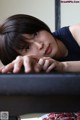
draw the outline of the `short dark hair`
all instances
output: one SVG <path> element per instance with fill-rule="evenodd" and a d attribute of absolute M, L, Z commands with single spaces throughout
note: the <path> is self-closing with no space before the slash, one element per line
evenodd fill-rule
<path fill-rule="evenodd" d="M 16 58 L 16 56 L 20 55 L 19 54 L 16 50 L 16 49 L 20 49 L 21 48 L 20 45 L 24 44 L 25 40 L 24 42 L 24 37 L 21 35 L 26 34 L 34 34 L 39 31 L 44 30 L 48 31 L 50 34 L 51 32 L 48 26 L 43 22 L 37 18 L 29 15 L 21 14 L 17 14 L 12 16 L 11 16 L 5 20 L 5 22 L 1 25 L 0 30 L 0 58 L 3 64 L 5 65 L 9 63 Z"/>

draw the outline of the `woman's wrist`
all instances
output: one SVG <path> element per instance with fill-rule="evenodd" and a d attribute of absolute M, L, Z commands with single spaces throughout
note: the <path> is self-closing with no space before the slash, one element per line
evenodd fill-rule
<path fill-rule="evenodd" d="M 62 64 L 62 71 L 65 72 L 70 72 L 69 67 L 69 63 L 67 62 L 61 62 Z"/>
<path fill-rule="evenodd" d="M 68 70 L 68 66 L 67 62 L 59 62 L 58 66 L 56 70 L 60 72 L 67 72 Z"/>

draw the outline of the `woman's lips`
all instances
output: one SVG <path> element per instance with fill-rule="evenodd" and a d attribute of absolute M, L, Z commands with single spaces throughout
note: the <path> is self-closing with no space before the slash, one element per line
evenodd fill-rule
<path fill-rule="evenodd" d="M 45 52 L 45 54 L 49 55 L 52 51 L 52 49 L 50 45 L 50 43 Z"/>

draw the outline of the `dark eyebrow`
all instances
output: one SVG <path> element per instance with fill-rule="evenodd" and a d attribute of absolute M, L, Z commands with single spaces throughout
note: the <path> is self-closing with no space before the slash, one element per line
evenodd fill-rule
<path fill-rule="evenodd" d="M 29 40 L 34 38 L 37 34 L 38 33 L 34 33 L 32 34 L 28 34 L 33 36 L 31 38 L 27 38 L 24 34 L 23 37 L 28 40 Z"/>

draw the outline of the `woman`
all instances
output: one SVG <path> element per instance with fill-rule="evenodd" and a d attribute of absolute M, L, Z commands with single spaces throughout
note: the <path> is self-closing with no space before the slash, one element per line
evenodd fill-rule
<path fill-rule="evenodd" d="M 5 66 L 1 68 L 0 67 L 0 72 L 3 73 L 11 72 L 16 73 L 20 72 L 20 71 L 24 65 L 24 71 L 27 73 L 34 71 L 34 72 L 38 72 L 42 71 L 47 72 L 53 71 L 66 72 L 80 72 L 80 24 L 75 25 L 61 28 L 55 32 L 52 33 L 46 24 L 40 20 L 32 16 L 20 14 L 21 15 L 14 15 L 10 17 L 1 25 L 0 30 L 0 58 L 2 62 Z M 51 113 L 45 116 L 41 116 L 41 120 L 66 120 L 80 120 L 80 113 Z"/>
<path fill-rule="evenodd" d="M 32 16 L 21 14 L 17 14 L 19 15 L 14 15 L 10 17 L 1 25 L 0 30 L 0 58 L 2 62 L 5 66 L 1 68 L 0 67 L 0 72 L 4 73 L 11 72 L 11 71 L 14 73 L 20 72 L 20 71 L 23 65 L 24 67 L 24 71 L 27 73 L 34 71 L 34 72 L 38 72 L 42 71 L 47 72 L 53 71 L 66 72 L 80 72 L 80 24 L 75 25 L 71 26 L 64 27 L 52 33 L 47 25 L 39 19 Z"/>

